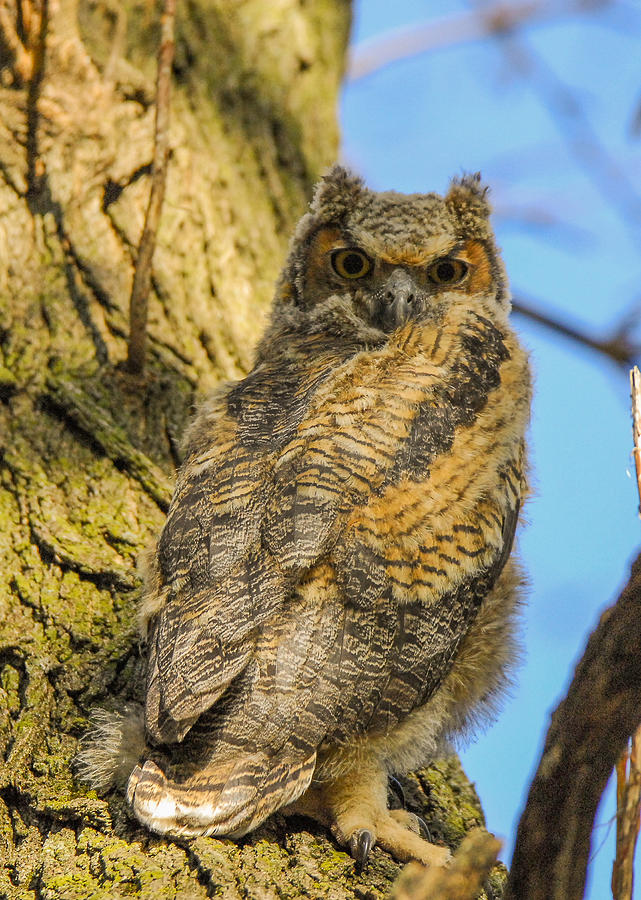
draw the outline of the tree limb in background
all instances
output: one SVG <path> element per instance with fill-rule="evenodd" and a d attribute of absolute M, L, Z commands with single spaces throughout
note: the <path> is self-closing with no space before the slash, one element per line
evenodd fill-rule
<path fill-rule="evenodd" d="M 571 154 L 607 204 L 614 208 L 630 231 L 630 238 L 638 243 L 639 225 L 641 221 L 641 199 L 637 192 L 635 184 L 609 152 L 590 122 L 583 105 L 577 98 L 575 93 L 522 37 L 507 33 L 497 35 L 502 38 L 501 44 L 512 67 L 539 96 L 544 107 L 552 117 Z"/>
<path fill-rule="evenodd" d="M 567 0 L 563 2 L 551 2 L 547 0 L 532 0 L 522 3 L 497 2 L 482 10 L 461 12 L 443 17 L 420 26 L 415 25 L 397 30 L 380 38 L 367 41 L 355 48 L 352 54 L 347 76 L 348 81 L 354 81 L 367 76 L 393 63 L 427 52 L 510 32 L 529 25 L 583 12 L 591 12 L 608 4 L 610 0 Z"/>
<path fill-rule="evenodd" d="M 151 191 L 137 257 L 130 303 L 130 327 L 127 368 L 132 374 L 140 374 L 144 371 L 148 299 L 151 283 L 151 268 L 165 190 L 168 154 L 169 132 L 169 107 L 171 76 L 174 51 L 175 0 L 165 0 L 161 20 L 161 42 L 159 48 L 156 102 L 154 156 L 153 163 Z"/>
<path fill-rule="evenodd" d="M 641 352 L 641 347 L 630 339 L 628 332 L 632 330 L 633 321 L 625 321 L 623 327 L 615 327 L 608 338 L 598 338 L 590 334 L 579 327 L 560 320 L 553 315 L 544 312 L 533 304 L 519 296 L 513 301 L 513 308 L 515 312 L 577 343 L 602 354 L 619 364 L 628 368 L 636 362 Z"/>
<path fill-rule="evenodd" d="M 519 825 L 506 895 L 513 900 L 579 900 L 583 897 L 594 815 L 611 771 L 641 719 L 641 553 L 633 564 L 630 578 L 616 603 L 602 614 L 599 624 L 591 636 L 566 696 L 553 714 L 541 759 Z"/>
<path fill-rule="evenodd" d="M 546 109 L 550 112 L 571 153 L 607 203 L 616 209 L 628 226 L 635 226 L 630 237 L 635 238 L 641 217 L 641 201 L 631 180 L 601 142 L 574 93 L 527 43 L 517 36 L 519 31 L 531 24 L 578 13 L 593 12 L 611 4 L 611 0 L 573 0 L 565 3 L 534 1 L 517 5 L 498 2 L 479 9 L 437 19 L 423 25 L 399 30 L 382 38 L 362 44 L 354 51 L 348 73 L 348 80 L 355 81 L 396 62 L 424 53 L 463 43 L 490 38 L 499 39 L 513 69 L 537 91 Z"/>

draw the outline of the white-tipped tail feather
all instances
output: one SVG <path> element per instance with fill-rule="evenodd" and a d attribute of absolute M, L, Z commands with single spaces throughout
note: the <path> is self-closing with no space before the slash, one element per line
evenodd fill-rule
<path fill-rule="evenodd" d="M 91 716 L 91 728 L 82 738 L 80 751 L 76 757 L 75 764 L 78 777 L 100 793 L 115 787 L 123 788 L 136 765 L 144 754 L 146 747 L 143 709 L 135 704 L 128 704 L 122 713 L 115 713 L 100 709 L 93 710 Z"/>
<path fill-rule="evenodd" d="M 301 763 L 271 760 L 260 753 L 203 771 L 181 783 L 171 781 L 153 761 L 147 760 L 142 767 L 136 766 L 132 772 L 127 785 L 127 799 L 138 819 L 152 831 L 177 837 L 191 837 L 209 835 L 222 835 L 238 838 L 255 828 L 273 812 L 297 799 L 309 786 L 315 766 L 316 753 Z"/>

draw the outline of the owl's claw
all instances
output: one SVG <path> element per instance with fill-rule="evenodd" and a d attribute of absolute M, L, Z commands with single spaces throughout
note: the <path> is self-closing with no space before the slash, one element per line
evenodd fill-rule
<path fill-rule="evenodd" d="M 388 787 L 389 795 L 393 795 L 399 801 L 401 810 L 406 810 L 407 803 L 405 793 L 401 782 L 394 775 L 388 775 Z M 418 828 L 418 833 L 428 842 L 432 843 L 432 837 L 428 826 L 425 820 L 419 815 L 415 813 L 409 813 L 415 821 Z"/>
<path fill-rule="evenodd" d="M 397 799 L 403 809 L 406 807 L 406 796 L 401 782 L 394 775 L 388 775 L 388 789 Z"/>
<path fill-rule="evenodd" d="M 361 873 L 366 864 L 374 842 L 374 836 L 368 829 L 361 829 L 353 834 L 349 840 L 349 846 L 350 852 L 355 861 L 355 867 L 357 874 Z"/>
<path fill-rule="evenodd" d="M 414 814 L 418 824 L 420 833 L 422 837 L 430 843 L 433 843 L 431 833 L 427 824 L 425 820 L 419 814 Z"/>

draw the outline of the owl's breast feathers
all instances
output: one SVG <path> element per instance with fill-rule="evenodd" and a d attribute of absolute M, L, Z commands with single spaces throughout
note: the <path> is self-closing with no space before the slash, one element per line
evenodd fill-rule
<path fill-rule="evenodd" d="M 315 337 L 318 353 L 310 354 L 309 340 L 301 337 L 206 405 L 192 431 L 191 444 L 157 551 L 165 602 L 151 621 L 146 719 L 150 737 L 163 744 L 181 740 L 205 712 L 215 746 L 306 759 L 319 747 L 343 742 L 358 734 L 384 732 L 429 698 L 448 672 L 457 649 L 510 553 L 525 479 L 523 437 L 529 410 L 529 377 L 526 358 L 510 331 L 470 311 L 443 326 L 407 324 L 374 350 L 347 349 L 341 357 Z"/>

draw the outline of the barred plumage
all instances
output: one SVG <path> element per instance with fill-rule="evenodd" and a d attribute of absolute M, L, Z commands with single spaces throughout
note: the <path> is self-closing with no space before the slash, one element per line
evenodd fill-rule
<path fill-rule="evenodd" d="M 254 369 L 242 382 L 224 386 L 205 402 L 188 435 L 187 452 L 156 554 L 142 615 L 148 628 L 146 729 L 155 760 L 134 769 L 127 794 L 136 816 L 153 830 L 178 835 L 245 834 L 279 807 L 315 815 L 362 859 L 376 841 L 399 857 L 442 863 L 448 854 L 406 829 L 406 817 L 386 809 L 386 776 L 427 761 L 441 742 L 489 709 L 514 656 L 514 614 L 519 602 L 520 575 L 509 557 L 526 484 L 524 436 L 529 414 L 530 384 L 527 359 L 508 323 L 509 293 L 490 227 L 485 190 L 474 176 L 453 183 L 447 196 L 376 194 L 339 166 L 319 184 L 311 209 L 298 226 Z"/>

